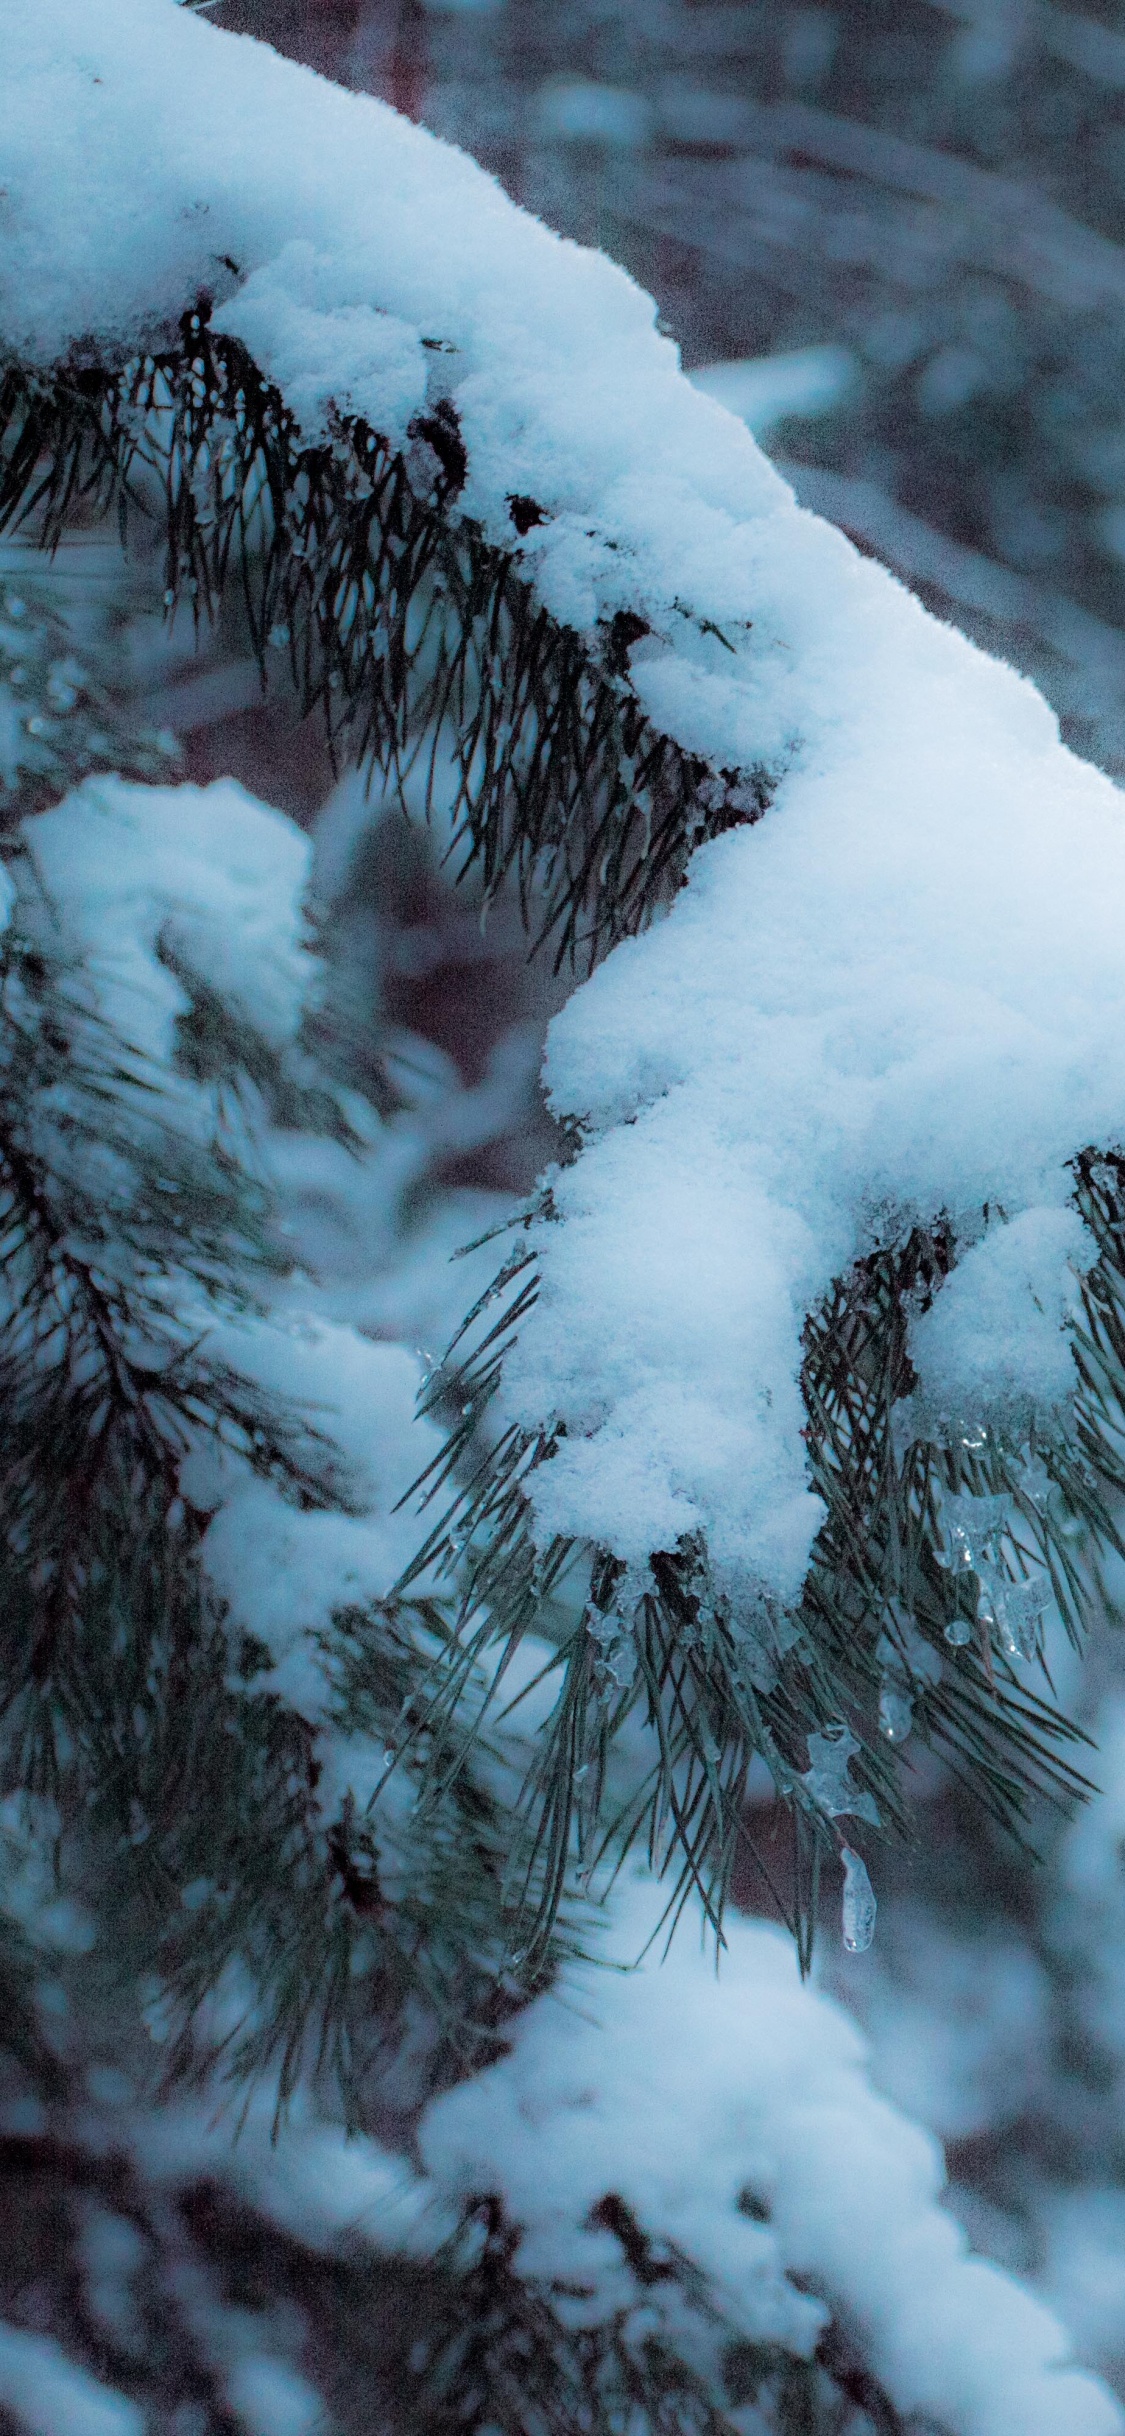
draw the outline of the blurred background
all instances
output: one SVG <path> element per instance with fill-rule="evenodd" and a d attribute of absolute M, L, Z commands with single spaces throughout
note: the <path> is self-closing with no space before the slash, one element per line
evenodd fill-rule
<path fill-rule="evenodd" d="M 806 504 L 839 523 L 938 613 L 1037 679 L 1076 748 L 1125 780 L 1125 0 L 845 0 L 815 7 L 778 0 L 212 0 L 209 15 L 394 106 L 474 154 L 517 200 L 581 243 L 601 245 L 649 288 L 689 370 L 743 416 Z M 528 964 L 517 908 L 498 907 L 483 932 L 471 887 L 455 890 L 435 840 L 369 801 L 281 691 L 267 701 L 234 607 L 214 634 L 163 622 L 159 568 L 100 534 L 76 534 L 38 589 L 45 670 L 80 667 L 166 747 L 178 773 L 202 780 L 228 772 L 314 829 L 336 1017 L 360 1089 L 392 1076 L 389 1152 L 347 1177 L 312 1168 L 297 1144 L 285 1170 L 296 1232 L 323 1284 L 371 1330 L 439 1351 L 469 1296 L 448 1252 L 513 1207 L 555 1148 L 536 1082 L 543 1026 L 570 984 Z M 1097 1796 L 1078 1821 L 1042 1816 L 1034 1861 L 1005 1845 L 950 1781 L 919 1765 L 920 1843 L 881 1865 L 875 1953 L 846 1959 L 826 1932 L 821 1975 L 867 2025 L 879 2083 L 947 2143 L 953 2206 L 975 2245 L 1032 2281 L 1066 2318 L 1081 2356 L 1125 2393 L 1125 1670 L 1118 1603 L 1082 1667 L 1063 1646 L 1049 1652 L 1058 1693 L 1095 1736 Z M 0 2248 L 0 2307 L 24 2323 L 71 2324 L 26 2231 L 58 2193 L 10 2148 L 18 2242 Z M 216 2234 L 209 2272 L 227 2277 L 233 2244 Z M 113 2362 L 88 2313 L 87 2355 Z M 6 544 L 0 579 L 22 556 Z"/>

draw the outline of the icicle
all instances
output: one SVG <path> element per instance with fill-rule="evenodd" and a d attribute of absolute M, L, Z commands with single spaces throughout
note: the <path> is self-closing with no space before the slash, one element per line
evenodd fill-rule
<path fill-rule="evenodd" d="M 1008 1609 L 1020 1655 L 1029 1660 L 1035 1659 L 1040 1653 L 1041 1620 L 1051 1603 L 1052 1594 L 1047 1580 L 1039 1579 L 1008 1586 Z"/>
<path fill-rule="evenodd" d="M 873 1795 L 851 1785 L 848 1773 L 850 1759 L 861 1747 L 845 1725 L 832 1732 L 821 1734 L 811 1733 L 807 1736 L 810 1767 L 800 1779 L 819 1808 L 830 1818 L 846 1815 L 857 1816 L 876 1826 L 881 1823 Z"/>
<path fill-rule="evenodd" d="M 873 1942 L 877 1909 L 877 1903 L 867 1869 L 861 1857 L 846 1845 L 841 1851 L 844 1876 L 842 1900 L 842 1929 L 843 1943 L 847 1951 L 856 1953 L 868 1950 Z"/>

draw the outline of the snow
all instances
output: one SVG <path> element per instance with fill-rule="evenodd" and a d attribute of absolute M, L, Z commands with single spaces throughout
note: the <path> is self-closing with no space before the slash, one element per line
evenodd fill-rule
<path fill-rule="evenodd" d="M 360 2240 L 372 2248 L 428 2256 L 452 2231 L 453 2217 L 432 2186 L 368 2135 L 347 2136 L 342 2126 L 316 2116 L 304 2091 L 298 2091 L 279 2127 L 275 2090 L 259 2084 L 240 2107 L 237 2139 L 230 2118 L 212 2102 L 183 2102 L 139 2110 L 127 2127 L 131 2148 L 143 2173 L 156 2187 L 179 2188 L 210 2172 L 218 2175 L 282 2230 L 311 2249 L 327 2253 Z"/>
<path fill-rule="evenodd" d="M 546 1068 L 554 1108 L 585 1125 L 586 1150 L 556 1185 L 561 1224 L 538 1229 L 544 1291 L 507 1369 L 508 1416 L 566 1426 L 558 1455 L 535 1476 L 537 1529 L 591 1535 L 630 1559 L 702 1529 L 727 1585 L 797 1596 L 820 1512 L 806 1479 L 797 1372 L 804 1314 L 859 1253 L 944 1210 L 972 1243 L 986 1207 L 1020 1230 L 981 1248 L 919 1342 L 923 1397 L 1000 1420 L 1066 1399 L 1073 1272 L 1089 1255 L 1066 1216 L 1069 1158 L 1085 1143 L 1115 1144 L 1125 1122 L 1124 831 L 1118 792 L 1061 747 L 1054 717 L 1032 687 L 929 617 L 892 578 L 795 503 L 742 424 L 684 378 L 647 297 L 606 259 L 562 241 L 514 206 L 474 164 L 370 98 L 340 90 L 167 0 L 125 0 L 93 24 L 81 0 L 24 0 L 9 11 L 1 172 L 8 200 L 0 327 L 29 360 L 46 364 L 95 325 L 103 343 L 129 345 L 173 321 L 202 286 L 216 294 L 218 326 L 244 336 L 315 439 L 333 401 L 401 441 L 422 398 L 455 405 L 469 456 L 463 510 L 510 548 L 548 609 L 586 633 L 626 605 L 652 629 L 631 651 L 632 682 L 656 724 L 719 767 L 768 767 L 777 785 L 767 817 L 700 850 L 670 918 L 615 952 L 554 1023 Z M 506 506 L 512 493 L 535 496 L 546 518 L 517 544 Z"/>
<path fill-rule="evenodd" d="M 553 1107 L 584 1121 L 586 1149 L 553 1183 L 561 1223 L 536 1226 L 543 1292 L 506 1367 L 506 1412 L 531 1428 L 553 1412 L 567 1433 L 534 1484 L 540 1531 L 588 1531 L 631 1560 L 691 1529 L 707 1531 L 716 1563 L 736 1590 L 756 1576 L 788 1598 L 798 1595 L 819 1510 L 806 1482 L 797 1373 L 804 1314 L 859 1254 L 946 1210 L 972 1243 L 986 1204 L 1002 1211 L 916 1337 L 922 1403 L 1015 1427 L 1037 1403 L 1057 1407 L 1070 1377 L 1063 1327 L 1094 1247 L 1067 1206 L 1075 1151 L 1120 1140 L 1125 1106 L 1119 908 L 1125 888 L 1125 834 L 1118 791 L 1060 747 L 1051 715 L 1031 690 L 887 586 L 885 634 L 851 661 L 852 733 L 837 694 L 837 727 L 796 759 L 762 823 L 701 848 L 668 919 L 615 951 L 552 1024 L 546 1070 Z M 868 577 L 840 544 L 840 592 L 860 616 Z"/>
<path fill-rule="evenodd" d="M 1052 2313 L 1013 2278 L 968 2252 L 963 2231 L 940 2202 L 943 2174 L 939 2147 L 870 2086 L 863 2037 L 840 2008 L 800 1979 L 789 1938 L 773 1927 L 731 1918 L 721 1971 L 694 1912 L 665 1958 L 660 1937 L 634 1968 L 658 1924 L 665 1896 L 641 1873 L 617 1884 L 596 1961 L 568 1965 L 558 1985 L 506 2026 L 511 2049 L 498 2063 L 429 2103 L 419 2126 L 417 2171 L 362 2134 L 351 2139 L 319 2117 L 305 2092 L 278 2132 L 269 2088 L 253 2093 L 237 2141 L 206 2099 L 136 2116 L 129 2138 L 146 2178 L 171 2185 L 217 2170 L 283 2230 L 325 2252 L 342 2245 L 424 2258 L 446 2239 L 465 2200 L 497 2193 L 521 2233 L 515 2264 L 574 2329 L 623 2318 L 635 2334 L 662 2330 L 713 2374 L 721 2339 L 674 2284 L 638 2285 L 612 2232 L 590 2220 L 601 2199 L 616 2194 L 655 2244 L 675 2244 L 705 2275 L 730 2330 L 808 2357 L 830 2310 L 852 2330 L 901 2413 L 929 2414 L 948 2436 L 1120 2436 L 1125 2418 L 1103 2385 L 1070 2363 L 1067 2338 Z"/>
<path fill-rule="evenodd" d="M 813 2346 L 821 2314 L 787 2279 L 797 2273 L 858 2331 L 867 2357 L 901 2411 L 927 2413 L 956 2436 L 1104 2436 L 1122 2424 L 1117 2407 L 1098 2382 L 1066 2364 L 1066 2338 L 1050 2313 L 1000 2270 L 967 2255 L 963 2233 L 938 2202 L 943 2175 L 937 2146 L 869 2087 L 861 2036 L 841 2011 L 800 1981 L 788 1938 L 766 1925 L 731 1920 L 721 1969 L 685 1929 L 664 1960 L 658 1945 L 639 1970 L 581 1966 L 517 2020 L 509 2056 L 430 2106 L 420 2134 L 424 2167 L 447 2193 L 499 2190 L 524 2232 L 517 2263 L 528 2276 L 591 2288 L 576 2310 L 595 2320 L 623 2304 L 629 2284 L 616 2243 L 588 2217 L 607 2190 L 621 2195 L 645 2231 L 676 2242 L 706 2271 L 737 2326 L 804 2351 Z M 618 1893 L 601 1963 L 632 1962 L 659 1920 L 660 1893 L 640 1877 Z M 749 2193 L 754 2217 L 738 2204 Z"/>
<path fill-rule="evenodd" d="M 22 832 L 47 895 L 61 922 L 63 944 L 83 961 L 96 987 L 103 1014 L 125 1040 L 165 1067 L 173 1060 L 176 1021 L 189 1010 L 190 998 L 160 954 L 172 955 L 276 1049 L 294 1041 L 316 974 L 305 942 L 302 906 L 312 848 L 290 820 L 252 798 L 235 780 L 223 779 L 206 788 L 137 786 L 112 776 L 91 778 L 52 809 L 24 822 Z"/>
<path fill-rule="evenodd" d="M 138 2406 L 104 2384 L 67 2357 L 58 2344 L 47 2337 L 0 2322 L 0 2403 L 13 2413 L 29 2436 L 144 2436 L 145 2418 Z"/>
<path fill-rule="evenodd" d="M 925 1382 L 924 1401 L 939 1432 L 972 1423 L 999 1402 L 1013 1422 L 1021 1411 L 1046 1415 L 1066 1407 L 1076 1383 L 1067 1332 L 1079 1315 L 1078 1276 L 1092 1264 L 1095 1245 L 1074 1209 L 1034 1208 L 993 1226 L 966 1251 L 928 1312 L 915 1320 L 910 1331 L 910 1356 Z"/>
<path fill-rule="evenodd" d="M 255 1329 L 231 1326 L 212 1332 L 207 1345 L 259 1384 L 292 1400 L 344 1459 L 347 1491 L 358 1512 L 300 1510 L 273 1487 L 229 1466 L 224 1481 L 225 1496 L 203 1542 L 203 1560 L 209 1579 L 228 1607 L 230 1622 L 263 1642 L 274 1660 L 269 1677 L 258 1677 L 314 1722 L 327 1705 L 327 1683 L 318 1645 L 335 1611 L 386 1597 L 417 1547 L 417 1519 L 411 1510 L 394 1511 L 442 1442 L 437 1428 L 413 1417 L 421 1375 L 418 1361 L 399 1346 L 371 1343 L 350 1328 L 310 1319 L 301 1327 L 271 1321 Z M 211 1458 L 204 1454 L 184 1479 L 197 1495 Z"/>
<path fill-rule="evenodd" d="M 477 168 L 415 127 L 164 0 L 14 0 L 7 11 L 0 331 L 39 365 L 90 334 L 123 348 L 165 329 L 206 285 L 315 440 L 337 405 L 403 442 L 419 403 L 450 397 L 469 449 L 464 511 L 520 559 L 542 602 L 588 635 L 620 606 L 648 619 L 630 674 L 655 722 L 718 766 L 768 766 L 777 784 L 766 818 L 701 850 L 669 918 L 615 952 L 554 1023 L 546 1068 L 553 1106 L 583 1123 L 583 1153 L 554 1183 L 559 1222 L 536 1227 L 544 1290 L 506 1370 L 507 1413 L 567 1431 L 536 1483 L 537 1527 L 597 1538 L 630 1560 L 703 1529 L 722 1577 L 798 1595 L 819 1510 L 806 1478 L 797 1370 L 804 1315 L 857 1253 L 947 1211 L 969 1249 L 913 1340 L 923 1409 L 1023 1425 L 1029 1408 L 1065 1418 L 1076 1277 L 1092 1251 L 1068 1203 L 1072 1154 L 1123 1138 L 1125 837 L 1117 791 L 1067 753 L 1035 690 L 933 621 L 883 572 L 796 504 L 738 421 L 686 382 L 649 302 L 622 273 L 521 215 Z M 900 2409 L 931 2414 L 954 2436 L 1110 2436 L 1122 2417 L 1101 2386 L 1072 2367 L 1050 2312 L 963 2246 L 932 2142 L 869 2088 L 858 2033 L 797 1974 L 781 1933 L 732 1920 L 721 1975 L 685 1926 L 663 1968 L 576 1969 L 511 2025 L 507 2056 L 430 2107 L 419 2134 L 423 2174 L 317 2117 L 304 2095 L 275 2145 L 272 2092 L 255 2093 L 239 2142 L 207 2109 L 167 2108 L 134 2131 L 147 2171 L 174 2182 L 206 2157 L 271 2217 L 309 2243 L 433 2249 L 467 2193 L 498 2187 L 522 2229 L 520 2262 L 579 2317 L 639 2306 L 614 2240 L 589 2214 L 609 2189 L 712 2276 L 735 2325 L 810 2351 L 829 2305 L 854 2329 Z M 282 1050 L 294 1044 L 315 978 L 302 933 L 308 850 L 294 829 L 233 787 L 144 791 L 96 780 L 25 832 L 67 934 L 136 1044 L 167 1064 L 188 993 L 159 957 L 162 941 Z M 204 1554 L 215 1586 L 269 1649 L 276 1686 L 320 1723 L 328 1695 L 317 1640 L 339 1602 L 382 1595 L 408 1546 L 395 1501 L 435 1441 L 409 1420 L 415 1366 L 320 1309 L 310 1294 L 215 1340 L 253 1375 L 308 1400 L 348 1462 L 353 1513 L 303 1514 L 228 1463 Z M 22 2376 L 44 2436 L 132 2436 L 138 2415 L 34 2336 L 0 2334 L 0 2395 Z M 655 1924 L 659 1896 L 643 1880 L 618 1887 L 602 1959 L 630 1963 Z M 1114 1912 L 1104 1840 L 1071 1846 L 1070 1870 Z M 367 1786 L 379 1752 L 330 1744 L 326 1784 Z M 537 497 L 546 518 L 516 545 L 509 494 Z"/>
<path fill-rule="evenodd" d="M 310 950 L 305 909 L 311 871 L 312 844 L 287 817 L 258 802 L 233 781 L 165 789 L 97 777 L 22 826 L 36 881 L 21 872 L 20 919 L 34 921 L 42 888 L 56 939 L 75 960 L 101 1014 L 143 1058 L 142 1078 L 208 1146 L 218 1127 L 258 1173 L 284 1196 L 286 1170 L 307 1175 L 310 1153 L 319 1153 L 347 1206 L 338 1168 L 349 1156 L 340 1144 L 286 1136 L 260 1121 L 232 1133 L 228 1093 L 176 1071 L 177 1027 L 199 982 L 235 1017 L 282 1056 L 298 1050 L 302 1021 L 320 986 L 320 968 Z M 213 1515 L 201 1549 L 204 1569 L 225 1610 L 234 1647 L 249 1633 L 268 1659 L 254 1683 L 283 1697 L 322 1732 L 324 1813 L 352 1790 L 365 1802 L 383 1770 L 381 1749 L 344 1740 L 332 1726 L 333 1693 L 322 1645 L 335 1612 L 384 1598 L 415 1552 L 419 1530 L 406 1493 L 442 1444 L 437 1428 L 414 1417 L 422 1365 L 413 1351 L 360 1334 L 354 1289 L 347 1320 L 319 1307 L 316 1281 L 300 1268 L 274 1287 L 268 1308 L 219 1312 L 173 1282 L 161 1292 L 204 1353 L 250 1382 L 316 1434 L 309 1453 L 329 1492 L 326 1508 L 301 1507 L 232 1452 L 203 1441 L 190 1450 L 179 1471 L 182 1489 Z M 368 1111 L 364 1157 L 352 1161 L 357 1230 L 384 1199 L 372 1253 L 384 1253 L 395 1184 L 409 1177 L 410 1144 Z M 432 1250 L 452 1251 L 447 1228 L 433 1230 Z M 66 1945 L 66 1927 L 55 1905 L 54 1943 Z M 75 1917 L 70 1942 L 86 1925 Z"/>
<path fill-rule="evenodd" d="M 228 2400 L 248 2436 L 325 2436 L 326 2417 L 323 2399 L 288 2363 L 264 2353 L 246 2355 L 231 2367 L 226 2382 Z"/>

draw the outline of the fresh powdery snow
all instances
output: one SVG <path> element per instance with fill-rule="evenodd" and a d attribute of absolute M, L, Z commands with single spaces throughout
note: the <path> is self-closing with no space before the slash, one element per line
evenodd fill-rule
<path fill-rule="evenodd" d="M 572 2308 L 597 2320 L 624 2302 L 626 2279 L 617 2242 L 588 2216 L 607 2189 L 622 2197 L 644 2230 L 661 2234 L 703 2267 L 735 2323 L 753 2337 L 811 2350 L 823 2315 L 783 2277 L 798 2275 L 861 2335 L 865 2356 L 903 2413 L 917 2412 L 964 2436 L 1108 2436 L 1122 2424 L 1116 2404 L 1096 2381 L 1066 2365 L 1067 2341 L 1049 2312 L 996 2267 L 968 2255 L 962 2230 L 937 2203 L 943 2178 L 938 2146 L 872 2090 L 864 2073 L 864 2040 L 843 2012 L 800 1981 L 791 1942 L 782 1930 L 731 1918 L 719 1971 L 700 1917 L 691 1914 L 665 1959 L 659 1939 L 639 1970 L 604 1968 L 632 1960 L 656 1930 L 667 1896 L 640 1873 L 616 1892 L 601 1962 L 578 1967 L 512 2025 L 512 2051 L 499 2064 L 430 2105 L 419 2136 L 424 2167 L 447 2196 L 499 2188 L 525 2233 L 518 2264 L 527 2274 L 592 2291 Z"/>
<path fill-rule="evenodd" d="M 570 1967 L 561 1984 L 506 2027 L 511 2049 L 499 2063 L 430 2104 L 419 2127 L 420 2175 L 367 2138 L 347 2140 L 301 2099 L 278 2136 L 271 2090 L 253 2096 L 236 2145 L 210 2106 L 184 2105 L 137 2117 L 132 2134 L 146 2176 L 175 2183 L 218 2169 L 281 2227 L 328 2251 L 341 2242 L 424 2255 L 448 2235 L 462 2202 L 483 2192 L 499 2194 L 522 2233 L 515 2263 L 574 2327 L 608 2324 L 621 2312 L 637 2339 L 662 2331 L 706 2369 L 716 2330 L 674 2283 L 637 2283 L 613 2232 L 591 2214 L 612 2193 L 656 2245 L 672 2243 L 704 2272 L 729 2332 L 808 2356 L 832 2309 L 859 2336 L 865 2356 L 901 2411 L 923 2415 L 951 2436 L 1120 2436 L 1123 2416 L 1104 2386 L 1069 2363 L 1067 2336 L 1049 2312 L 1007 2274 L 968 2253 L 963 2232 L 939 2202 L 943 2174 L 938 2146 L 870 2088 L 861 2034 L 839 2009 L 800 1980 L 791 1943 L 781 1930 L 732 1918 L 720 1972 L 700 1914 L 690 1910 L 667 1959 L 659 1939 L 639 1968 L 629 1968 L 658 1925 L 665 1895 L 641 1874 L 617 1884 L 597 1963 Z"/>
<path fill-rule="evenodd" d="M 83 960 L 96 989 L 101 1012 L 123 1039 L 162 1069 L 172 1062 L 178 1023 L 191 1004 L 174 968 L 184 965 L 275 1051 L 296 1040 L 314 980 L 303 905 L 312 847 L 290 820 L 254 799 L 233 779 L 207 786 L 141 787 L 114 777 L 90 778 L 56 807 L 25 822 L 23 831 L 50 906 L 60 921 L 60 947 Z"/>
<path fill-rule="evenodd" d="M 656 724 L 721 767 L 766 767 L 776 784 L 765 819 L 701 848 L 669 918 L 617 949 L 554 1023 L 546 1068 L 553 1106 L 585 1125 L 586 1149 L 555 1185 L 560 1222 L 538 1229 L 543 1292 L 506 1372 L 508 1416 L 566 1425 L 558 1454 L 534 1478 L 539 1530 L 592 1536 L 631 1560 L 702 1528 L 722 1579 L 797 1596 L 821 1511 L 806 1478 L 797 1369 L 805 1313 L 860 1252 L 944 1211 L 969 1241 L 995 1222 L 917 1341 L 922 1400 L 937 1424 L 1059 1407 L 1071 1386 L 1064 1327 L 1089 1242 L 1068 1210 L 1068 1159 L 1085 1144 L 1115 1145 L 1125 1130 L 1125 824 L 1116 788 L 1061 746 L 1054 716 L 1028 683 L 982 655 L 793 499 L 740 422 L 686 380 L 650 301 L 618 268 L 546 231 L 470 161 L 372 99 L 338 89 L 167 0 L 122 0 L 92 17 L 84 0 L 8 0 L 1 168 L 5 222 L 0 329 L 23 358 L 46 364 L 89 333 L 124 347 L 169 326 L 202 287 L 214 294 L 218 327 L 243 336 L 314 439 L 334 402 L 401 442 L 424 400 L 451 399 L 469 451 L 463 510 L 519 557 L 547 607 L 585 633 L 626 605 L 652 629 L 631 651 L 632 682 Z M 517 543 L 506 503 L 529 493 L 546 519 Z"/>

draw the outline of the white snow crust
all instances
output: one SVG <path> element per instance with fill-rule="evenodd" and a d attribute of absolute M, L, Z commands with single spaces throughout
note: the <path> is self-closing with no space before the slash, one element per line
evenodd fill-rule
<path fill-rule="evenodd" d="M 0 321 L 7 342 L 43 364 L 88 332 L 125 346 L 172 320 L 207 286 L 314 438 L 334 401 L 401 441 L 423 399 L 451 398 L 469 450 L 464 510 L 511 548 L 510 494 L 533 495 L 547 516 L 518 546 L 527 575 L 554 614 L 585 632 L 626 604 L 651 625 L 631 654 L 631 679 L 656 724 L 721 767 L 766 765 L 778 783 L 765 820 L 701 849 L 669 919 L 616 951 L 553 1025 L 547 1073 L 554 1107 L 586 1124 L 588 1148 L 556 1185 L 561 1224 L 540 1229 L 544 1292 L 507 1370 L 508 1414 L 535 1428 L 554 1416 L 567 1435 L 534 1482 L 538 1528 L 595 1537 L 630 1559 L 701 1528 L 727 1581 L 798 1594 L 820 1510 L 807 1485 L 796 1374 L 804 1314 L 859 1252 L 943 1210 L 971 1241 L 990 1209 L 993 1241 L 967 1268 L 918 1347 L 924 1404 L 951 1416 L 1066 1409 L 1073 1272 L 1090 1255 L 1066 1214 L 1069 1158 L 1086 1143 L 1118 1144 L 1125 1124 L 1125 830 L 1119 793 L 1061 746 L 1054 716 L 1029 684 L 942 626 L 832 528 L 800 510 L 739 421 L 685 380 L 649 300 L 611 263 L 552 236 L 469 161 L 371 99 L 342 91 L 165 0 L 123 0 L 93 21 L 83 0 L 17 0 L 8 8 L 0 177 L 7 196 Z"/>

